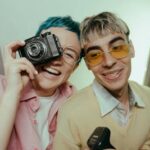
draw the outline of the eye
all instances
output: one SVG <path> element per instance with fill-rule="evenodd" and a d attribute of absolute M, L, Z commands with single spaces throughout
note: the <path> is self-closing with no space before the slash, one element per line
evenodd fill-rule
<path fill-rule="evenodd" d="M 65 49 L 63 53 L 64 57 L 76 60 L 77 58 L 77 53 L 76 55 L 75 51 L 67 49 Z"/>
<path fill-rule="evenodd" d="M 94 59 L 102 55 L 102 52 L 99 50 L 92 50 L 87 53 L 87 57 L 92 58 L 90 59 Z"/>
<path fill-rule="evenodd" d="M 125 50 L 123 49 L 127 46 L 125 45 L 120 45 L 112 47 L 112 50 L 115 51 L 120 51 Z"/>

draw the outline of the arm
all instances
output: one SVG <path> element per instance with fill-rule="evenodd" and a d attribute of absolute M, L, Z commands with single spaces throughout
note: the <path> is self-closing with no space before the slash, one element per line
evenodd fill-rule
<path fill-rule="evenodd" d="M 24 43 L 19 41 L 17 41 L 7 45 L 4 50 L 4 66 L 7 84 L 4 92 L 4 88 L 1 83 L 0 88 L 0 95 L 2 95 L 2 97 L 0 99 L 0 122 L 1 120 L 0 127 L 0 149 L 2 150 L 6 149 L 9 142 L 9 140 L 12 130 L 14 124 L 15 118 L 17 111 L 18 106 L 21 93 L 23 89 L 26 85 L 28 83 L 29 79 L 34 79 L 34 75 L 36 74 L 36 71 L 32 64 L 27 60 L 28 59 L 22 58 L 16 59 L 16 52 L 19 47 L 24 45 Z"/>

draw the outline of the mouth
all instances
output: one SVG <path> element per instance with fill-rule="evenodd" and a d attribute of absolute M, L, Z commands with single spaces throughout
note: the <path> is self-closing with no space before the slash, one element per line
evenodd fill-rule
<path fill-rule="evenodd" d="M 120 77 L 122 70 L 121 68 L 120 70 L 116 70 L 104 73 L 103 74 L 104 78 L 108 80 L 116 80 Z"/>
<path fill-rule="evenodd" d="M 61 72 L 56 69 L 55 69 L 51 67 L 43 67 L 42 70 L 43 71 L 48 73 L 49 74 L 57 76 L 61 75 Z"/>

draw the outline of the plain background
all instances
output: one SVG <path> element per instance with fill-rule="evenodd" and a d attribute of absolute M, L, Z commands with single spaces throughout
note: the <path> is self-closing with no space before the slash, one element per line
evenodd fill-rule
<path fill-rule="evenodd" d="M 99 13 L 103 11 L 110 11 L 115 13 L 123 19 L 128 24 L 131 31 L 130 39 L 131 39 L 134 45 L 136 53 L 135 57 L 132 61 L 132 71 L 130 79 L 138 82 L 139 83 L 143 84 L 147 63 L 150 45 L 150 0 L 53 0 L 8 0 L 0 0 L 0 46 L 4 47 L 5 44 L 18 39 L 23 40 L 33 36 L 41 22 L 48 18 L 50 16 L 59 16 L 70 15 L 76 20 L 80 22 L 86 17 Z M 71 82 L 76 85 L 77 88 L 80 89 L 91 83 L 94 77 L 92 75 L 87 69 L 83 60 L 81 64 L 70 79 Z"/>

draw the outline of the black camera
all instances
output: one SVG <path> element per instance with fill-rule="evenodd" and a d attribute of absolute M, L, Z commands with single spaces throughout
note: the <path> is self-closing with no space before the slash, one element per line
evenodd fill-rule
<path fill-rule="evenodd" d="M 115 148 L 110 142 L 110 136 L 111 132 L 110 132 L 109 128 L 105 127 L 97 127 L 94 131 L 89 138 L 87 142 L 88 147 L 92 150 L 100 150 L 109 149 L 107 148 L 111 149 L 115 149 Z"/>
<path fill-rule="evenodd" d="M 56 35 L 49 33 L 51 32 L 47 32 L 43 34 L 42 34 L 39 36 L 35 36 L 25 40 L 25 46 L 22 47 L 18 50 L 20 57 L 26 57 L 31 63 L 35 65 L 42 64 L 46 63 L 56 58 L 61 56 L 62 54 L 62 49 L 60 45 L 59 41 Z"/>

